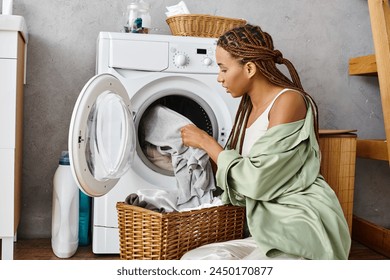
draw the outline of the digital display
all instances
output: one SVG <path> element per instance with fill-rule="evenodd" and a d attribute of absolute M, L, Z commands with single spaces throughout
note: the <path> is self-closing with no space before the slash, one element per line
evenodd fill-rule
<path fill-rule="evenodd" d="M 197 49 L 197 54 L 205 54 L 203 55 L 207 54 L 207 50 L 205 49 Z"/>

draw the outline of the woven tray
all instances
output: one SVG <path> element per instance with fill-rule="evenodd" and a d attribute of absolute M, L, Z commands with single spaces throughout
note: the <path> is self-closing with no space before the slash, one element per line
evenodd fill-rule
<path fill-rule="evenodd" d="M 167 18 L 166 21 L 170 28 L 172 35 L 182 36 L 205 37 L 211 37 L 216 38 L 220 36 L 227 31 L 235 27 L 245 25 L 246 21 L 242 19 L 230 18 L 225 17 L 208 15 L 198 14 L 185 14 L 181 15 L 178 15 Z"/>
<path fill-rule="evenodd" d="M 243 234 L 245 217 L 245 208 L 236 206 L 226 205 L 189 211 L 181 212 L 160 213 L 135 206 L 129 205 L 123 202 L 118 202 L 116 206 L 117 207 L 120 239 L 120 258 L 128 260 L 179 260 L 184 253 L 199 246 L 211 243 L 243 238 Z"/>

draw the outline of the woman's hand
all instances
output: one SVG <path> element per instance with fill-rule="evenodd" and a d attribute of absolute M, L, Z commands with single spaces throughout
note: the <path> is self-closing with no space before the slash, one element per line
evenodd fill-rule
<path fill-rule="evenodd" d="M 216 162 L 219 154 L 223 149 L 214 138 L 205 132 L 194 125 L 192 123 L 181 128 L 181 134 L 183 145 L 201 149 L 202 149 L 206 152 L 213 161 Z"/>
<path fill-rule="evenodd" d="M 192 124 L 190 124 L 181 128 L 181 135 L 183 143 L 186 146 L 203 149 L 202 144 L 203 141 L 207 141 L 208 140 L 206 139 L 211 137 L 204 131 Z"/>

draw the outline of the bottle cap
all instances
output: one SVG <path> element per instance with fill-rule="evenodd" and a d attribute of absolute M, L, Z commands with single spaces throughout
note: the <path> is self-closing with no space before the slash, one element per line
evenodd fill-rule
<path fill-rule="evenodd" d="M 59 160 L 59 164 L 62 165 L 70 165 L 69 154 L 69 152 L 67 151 L 62 151 L 61 154 L 61 156 Z"/>

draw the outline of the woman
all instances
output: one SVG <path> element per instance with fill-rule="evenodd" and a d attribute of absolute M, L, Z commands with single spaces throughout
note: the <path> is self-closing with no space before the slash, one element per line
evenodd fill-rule
<path fill-rule="evenodd" d="M 241 98 L 234 125 L 226 149 L 220 146 L 214 138 L 193 125 L 187 125 L 181 129 L 182 139 L 185 145 L 203 149 L 217 165 L 216 181 L 218 186 L 223 190 L 222 198 L 224 202 L 246 207 L 247 222 L 251 237 L 247 239 L 219 244 L 210 244 L 187 253 L 184 258 L 229 258 L 270 258 L 347 259 L 351 242 L 348 226 L 337 198 L 335 194 L 319 173 L 320 167 L 320 152 L 318 142 L 318 130 L 317 109 L 314 101 L 303 89 L 298 75 L 292 63 L 283 57 L 281 52 L 274 49 L 272 38 L 259 27 L 248 24 L 228 31 L 218 39 L 216 51 L 216 60 L 220 68 L 218 80 L 234 98 Z M 291 81 L 278 69 L 276 64 L 284 64 L 290 73 Z M 243 249 L 239 252 L 234 254 L 236 246 Z"/>

